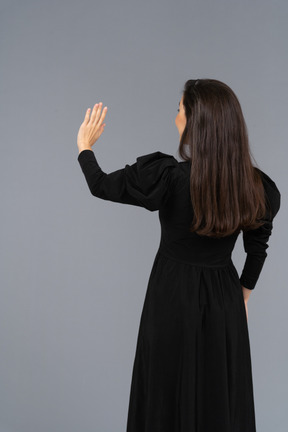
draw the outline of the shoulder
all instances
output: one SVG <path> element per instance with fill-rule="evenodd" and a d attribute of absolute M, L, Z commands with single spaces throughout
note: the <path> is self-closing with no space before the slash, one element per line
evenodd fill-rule
<path fill-rule="evenodd" d="M 179 163 L 173 155 L 169 154 L 159 151 L 154 152 L 150 153 L 139 156 L 136 158 L 136 162 L 138 170 L 146 174 L 152 173 L 161 175 L 165 171 L 167 171 L 166 168 L 170 168 L 171 174 L 179 170 Z"/>
<path fill-rule="evenodd" d="M 156 183 L 160 181 L 166 183 L 166 185 L 172 186 L 176 185 L 183 174 L 183 170 L 181 168 L 181 163 L 171 154 L 165 153 L 161 151 L 157 151 L 150 153 L 141 155 L 136 158 L 136 165 L 139 178 L 143 183 L 147 184 Z"/>
<path fill-rule="evenodd" d="M 260 173 L 261 176 L 263 185 L 265 190 L 266 196 L 268 199 L 270 206 L 272 210 L 273 217 L 276 215 L 280 208 L 281 202 L 281 194 L 278 187 L 275 182 L 268 174 L 257 167 L 253 167 Z"/>
<path fill-rule="evenodd" d="M 143 167 L 146 166 L 173 166 L 177 167 L 179 163 L 173 155 L 161 152 L 162 151 L 156 151 L 151 153 L 150 153 L 139 156 L 136 158 L 138 165 Z"/>

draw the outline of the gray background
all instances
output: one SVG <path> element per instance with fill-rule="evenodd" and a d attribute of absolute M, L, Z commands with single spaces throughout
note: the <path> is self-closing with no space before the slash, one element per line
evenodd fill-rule
<path fill-rule="evenodd" d="M 135 162 L 137 156 L 159 150 L 177 156 L 179 136 L 174 122 L 184 82 L 190 78 L 216 78 L 229 84 L 239 97 L 248 127 L 252 152 L 260 168 L 273 178 L 282 193 L 282 207 L 275 220 L 267 259 L 259 280 L 249 299 L 249 325 L 253 372 L 257 430 L 263 432 L 287 432 L 287 317 L 287 229 L 286 183 L 287 161 L 287 19 L 288 5 L 286 1 L 176 1 L 172 0 L 144 1 L 39 1 L 2 0 L 0 33 L 1 61 L 1 182 L 2 186 L 0 340 L 0 432 L 108 432 L 125 430 L 132 370 L 139 322 L 149 276 L 160 238 L 159 213 L 97 199 L 91 195 L 77 159 L 78 153 L 76 137 L 86 109 L 101 101 L 108 106 L 105 131 L 93 147 L 103 171 L 110 172 Z M 240 274 L 245 256 L 240 235 L 233 253 L 233 261 Z"/>

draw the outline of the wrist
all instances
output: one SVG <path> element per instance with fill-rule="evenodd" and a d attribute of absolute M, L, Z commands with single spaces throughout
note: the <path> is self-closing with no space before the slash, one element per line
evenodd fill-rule
<path fill-rule="evenodd" d="M 82 144 L 84 145 L 78 145 L 78 148 L 79 154 L 84 150 L 89 150 L 93 151 L 91 147 L 88 145 Z"/>

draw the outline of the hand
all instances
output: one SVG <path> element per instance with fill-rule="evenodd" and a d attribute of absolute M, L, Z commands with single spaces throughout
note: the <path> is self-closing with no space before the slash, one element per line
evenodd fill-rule
<path fill-rule="evenodd" d="M 248 320 L 248 300 L 251 294 L 251 290 L 246 288 L 247 287 L 242 286 L 243 299 L 244 299 L 246 314 L 247 322 Z"/>
<path fill-rule="evenodd" d="M 246 316 L 248 322 L 248 301 L 244 301 L 245 304 Z"/>
<path fill-rule="evenodd" d="M 242 291 L 244 300 L 247 301 L 248 301 L 251 294 L 252 290 L 245 288 L 247 287 L 242 286 Z"/>
<path fill-rule="evenodd" d="M 104 107 L 101 115 L 102 102 L 101 102 L 94 105 L 90 118 L 89 119 L 90 113 L 90 108 L 87 109 L 84 120 L 79 129 L 77 137 L 77 143 L 79 152 L 84 149 L 90 149 L 99 138 L 104 130 L 105 124 L 103 122 L 107 112 L 107 107 Z"/>

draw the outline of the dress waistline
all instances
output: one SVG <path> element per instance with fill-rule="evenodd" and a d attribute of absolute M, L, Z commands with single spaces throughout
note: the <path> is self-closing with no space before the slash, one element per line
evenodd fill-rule
<path fill-rule="evenodd" d="M 220 264 L 210 264 L 198 262 L 194 262 L 188 261 L 178 258 L 171 256 L 165 252 L 163 252 L 160 248 L 157 252 L 157 255 L 162 255 L 162 256 L 171 260 L 174 261 L 184 264 L 186 264 L 197 267 L 210 268 L 215 268 L 234 267 L 234 264 L 231 257 L 225 262 L 224 262 Z"/>

